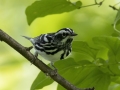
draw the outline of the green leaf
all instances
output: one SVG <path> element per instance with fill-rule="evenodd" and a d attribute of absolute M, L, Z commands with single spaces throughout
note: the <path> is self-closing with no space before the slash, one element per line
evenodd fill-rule
<path fill-rule="evenodd" d="M 64 74 L 62 74 L 64 78 L 65 78 L 70 82 L 77 87 L 81 88 L 85 88 L 94 87 L 97 89 L 95 90 L 108 90 L 108 87 L 110 83 L 110 76 L 102 72 L 98 69 L 94 67 L 80 67 L 76 69 L 79 69 L 77 70 L 72 68 L 65 71 Z M 58 85 L 57 90 L 65 90 L 62 86 Z M 73 72 L 74 72 L 73 74 L 72 72 Z M 72 74 L 71 76 L 71 72 Z"/>
<path fill-rule="evenodd" d="M 85 61 L 83 60 L 79 62 L 80 63 L 74 61 L 74 59 L 70 58 L 68 59 L 56 62 L 55 65 L 58 69 L 58 71 L 60 74 L 61 75 L 67 80 L 74 85 L 80 88 L 95 87 L 96 89 L 97 90 L 107 90 L 108 88 L 109 83 L 110 85 L 110 78 L 109 74 L 105 73 L 104 73 L 100 70 L 99 70 L 97 66 L 96 66 L 90 62 L 86 60 Z M 58 85 L 57 90 L 65 90 L 62 86 Z M 75 73 L 72 73 L 73 72 Z"/>
<path fill-rule="evenodd" d="M 81 58 L 85 60 L 95 60 L 96 58 L 96 56 L 98 52 L 98 50 L 90 47 L 86 42 L 80 41 L 74 41 L 72 45 L 72 49 L 73 47 L 72 51 L 75 52 L 76 52 L 75 55 L 75 59 L 78 61 L 82 60 L 81 59 Z M 74 53 L 73 52 L 73 54 L 74 54 Z"/>
<path fill-rule="evenodd" d="M 50 85 L 48 84 L 52 84 L 52 82 L 55 82 L 51 79 L 49 78 L 51 77 L 47 77 L 43 72 L 40 72 L 34 81 L 32 85 L 30 90 L 41 89 L 45 86 Z"/>
<path fill-rule="evenodd" d="M 82 82 L 81 80 L 77 83 L 79 83 L 78 86 L 81 87 L 85 87 L 83 88 L 88 87 L 93 87 L 94 85 L 95 89 L 96 90 L 108 90 L 108 87 L 110 83 L 110 76 L 106 74 L 101 72 L 101 71 L 96 68 L 92 68 L 91 70 L 90 68 L 90 73 L 88 74 L 87 75 L 83 80 Z M 84 75 L 83 73 L 82 75 Z"/>
<path fill-rule="evenodd" d="M 76 82 L 77 81 L 78 81 L 80 76 L 78 75 L 82 70 L 83 72 L 83 70 L 85 67 L 83 65 L 88 64 L 87 67 L 88 65 L 92 65 L 87 63 L 90 62 L 89 63 L 91 62 L 87 61 L 89 62 L 85 61 L 86 62 L 82 61 L 81 60 L 81 66 L 79 61 L 79 63 L 78 63 L 73 60 L 75 59 L 70 58 L 68 59 L 67 59 L 60 61 L 56 62 L 55 65 L 58 69 L 58 71 L 60 74 L 61 75 L 67 80 L 72 83 L 72 84 L 77 85 L 75 84 Z M 88 71 L 89 68 L 84 71 L 86 72 L 81 73 L 84 75 L 81 75 L 85 78 L 87 74 L 85 73 L 90 73 L 90 70 Z M 59 84 L 57 90 L 66 90 L 61 86 Z M 82 66 L 82 62 L 83 62 L 83 64 Z M 72 73 L 73 72 L 75 73 Z"/>
<path fill-rule="evenodd" d="M 69 12 L 74 10 L 78 8 L 78 6 L 75 5 L 69 1 L 67 0 L 39 0 L 41 1 L 36 1 L 31 5 L 27 7 L 25 12 L 26 12 L 27 19 L 29 26 L 33 21 L 34 20 L 39 17 L 42 17 L 53 14 L 58 14 L 66 12 Z M 81 1 L 77 1 L 77 5 L 79 4 L 79 7 L 82 5 Z"/>
<path fill-rule="evenodd" d="M 95 44 L 100 46 L 101 47 L 108 48 L 109 49 L 108 54 L 108 67 L 110 71 L 111 71 L 113 75 L 120 75 L 120 67 L 119 69 L 120 65 L 119 66 L 120 58 L 120 42 L 119 38 L 115 37 L 97 37 L 92 40 L 96 43 Z"/>

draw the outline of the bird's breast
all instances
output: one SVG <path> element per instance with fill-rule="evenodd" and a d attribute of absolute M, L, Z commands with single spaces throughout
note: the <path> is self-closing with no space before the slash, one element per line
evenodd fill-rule
<path fill-rule="evenodd" d="M 55 62 L 56 61 L 60 60 L 61 55 L 65 52 L 62 50 L 52 55 L 53 54 L 47 54 L 46 52 L 38 50 L 36 50 L 40 56 L 41 56 L 45 59 L 49 61 Z"/>

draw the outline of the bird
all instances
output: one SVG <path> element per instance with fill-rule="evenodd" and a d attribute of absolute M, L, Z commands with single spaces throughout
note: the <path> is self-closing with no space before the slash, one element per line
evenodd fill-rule
<path fill-rule="evenodd" d="M 57 32 L 42 34 L 38 36 L 33 38 L 25 36 L 22 36 L 27 39 L 32 43 L 33 47 L 35 50 L 35 57 L 37 57 L 39 55 L 45 59 L 46 60 L 50 61 L 50 65 L 56 70 L 55 65 L 54 67 L 54 62 L 59 61 L 57 60 L 62 60 L 69 56 L 71 54 L 72 48 L 71 44 L 72 44 L 74 36 L 78 36 L 77 35 L 71 28 L 63 28 L 57 31 Z"/>

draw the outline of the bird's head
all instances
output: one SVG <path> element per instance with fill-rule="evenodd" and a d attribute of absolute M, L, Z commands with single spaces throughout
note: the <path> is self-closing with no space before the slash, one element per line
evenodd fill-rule
<path fill-rule="evenodd" d="M 72 29 L 68 28 L 63 28 L 61 29 L 54 34 L 54 41 L 57 42 L 65 43 L 66 42 L 70 39 L 74 39 L 72 38 L 77 35 Z"/>

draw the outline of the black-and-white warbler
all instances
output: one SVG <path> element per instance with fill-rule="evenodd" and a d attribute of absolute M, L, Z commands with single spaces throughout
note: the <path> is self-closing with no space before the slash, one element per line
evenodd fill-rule
<path fill-rule="evenodd" d="M 66 58 L 71 52 L 71 48 L 72 50 L 71 44 L 73 40 L 73 37 L 77 35 L 72 29 L 68 28 L 63 28 L 58 31 L 54 33 L 41 34 L 41 35 L 34 38 L 26 37 L 28 36 L 22 36 L 24 37 L 29 40 L 30 40 L 33 45 L 33 47 L 35 50 L 35 55 L 37 58 L 38 54 L 40 55 L 45 59 L 50 61 L 52 66 L 55 68 L 53 64 L 55 61 L 60 60 Z"/>

